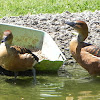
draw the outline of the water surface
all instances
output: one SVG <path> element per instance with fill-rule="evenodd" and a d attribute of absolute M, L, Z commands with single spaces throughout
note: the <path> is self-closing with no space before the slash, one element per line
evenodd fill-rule
<path fill-rule="evenodd" d="M 0 76 L 0 100 L 100 100 L 100 79 L 99 77 L 95 79 L 89 78 L 89 74 L 83 69 L 77 68 L 74 66 L 72 69 L 72 66 L 67 66 L 68 71 L 73 75 L 70 77 L 60 77 L 57 75 L 37 75 L 37 85 L 34 85 L 33 82 L 33 78 L 31 77 L 26 76 L 24 77 L 18 76 L 18 77 L 15 83 L 12 79 L 14 77 L 6 76 Z"/>

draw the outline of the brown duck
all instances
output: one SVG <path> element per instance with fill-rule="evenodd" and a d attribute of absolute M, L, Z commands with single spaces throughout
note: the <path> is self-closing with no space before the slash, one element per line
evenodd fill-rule
<path fill-rule="evenodd" d="M 15 72 L 15 79 L 17 76 L 17 72 L 20 71 L 25 71 L 29 69 L 32 69 L 34 77 L 34 80 L 36 76 L 35 75 L 35 69 L 33 67 L 37 62 L 38 64 L 39 58 L 37 56 L 32 53 L 29 49 L 23 48 L 19 46 L 11 46 L 13 38 L 13 35 L 11 31 L 10 30 L 6 30 L 3 34 L 2 40 L 0 46 L 0 63 L 1 67 L 2 67 L 7 70 Z"/>
<path fill-rule="evenodd" d="M 87 24 L 83 21 L 77 21 L 73 22 L 66 22 L 66 24 L 70 25 L 72 27 L 77 31 L 78 35 L 77 37 L 72 39 L 70 43 L 70 50 L 72 55 L 79 64 L 88 71 L 90 75 L 95 76 L 100 75 L 100 47 L 98 47 L 95 45 L 89 44 L 84 42 L 85 38 L 86 39 L 88 35 L 88 28 Z"/>

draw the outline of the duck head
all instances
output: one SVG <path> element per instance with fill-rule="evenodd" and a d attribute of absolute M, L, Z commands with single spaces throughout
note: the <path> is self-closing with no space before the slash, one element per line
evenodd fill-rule
<path fill-rule="evenodd" d="M 3 36 L 1 42 L 6 44 L 11 45 L 13 38 L 12 32 L 9 30 L 7 30 L 3 32 Z"/>
<path fill-rule="evenodd" d="M 85 40 L 87 38 L 88 34 L 88 28 L 87 24 L 83 21 L 76 21 L 74 22 L 66 22 L 66 24 L 71 26 L 72 27 L 77 31 L 78 35 L 78 41 L 81 42 Z"/>

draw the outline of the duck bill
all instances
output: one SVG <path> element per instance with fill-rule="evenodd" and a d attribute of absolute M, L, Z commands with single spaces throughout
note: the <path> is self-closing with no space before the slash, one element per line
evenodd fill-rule
<path fill-rule="evenodd" d="M 76 23 L 74 22 L 66 22 L 64 23 L 72 27 L 75 27 Z"/>
<path fill-rule="evenodd" d="M 7 41 L 7 36 L 4 36 L 2 40 L 1 41 L 2 43 Z"/>

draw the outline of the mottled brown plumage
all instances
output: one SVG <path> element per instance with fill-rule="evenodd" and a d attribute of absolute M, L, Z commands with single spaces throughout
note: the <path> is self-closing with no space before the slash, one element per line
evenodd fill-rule
<path fill-rule="evenodd" d="M 85 47 L 85 50 L 91 54 L 95 56 L 100 57 L 100 48 L 96 46 L 90 45 L 92 46 L 89 46 Z"/>
<path fill-rule="evenodd" d="M 100 75 L 100 48 L 91 44 L 86 43 L 83 41 L 87 38 L 88 34 L 88 28 L 87 24 L 83 21 L 77 21 L 73 22 L 67 22 L 66 24 L 70 25 L 72 27 L 78 32 L 78 36 L 77 37 L 72 39 L 70 43 L 70 50 L 73 56 L 78 63 L 90 73 L 88 74 L 95 76 Z"/>
<path fill-rule="evenodd" d="M 23 54 L 27 53 L 32 54 L 33 54 L 30 50 L 19 46 L 14 45 L 16 46 L 11 46 L 11 48 L 14 48 L 18 53 Z"/>
<path fill-rule="evenodd" d="M 0 45 L 0 64 L 3 68 L 7 70 L 16 72 L 20 71 L 24 71 L 29 69 L 33 69 L 33 66 L 38 62 L 39 58 L 30 51 L 29 49 L 23 48 L 19 46 L 11 46 L 13 38 L 12 32 L 10 30 L 6 30 L 3 34 L 3 37 L 1 42 L 2 42 Z"/>

